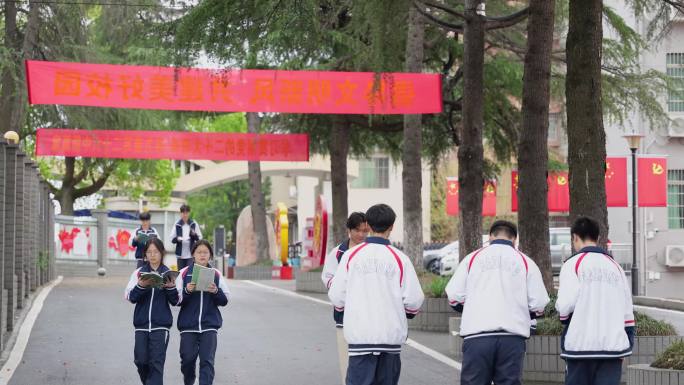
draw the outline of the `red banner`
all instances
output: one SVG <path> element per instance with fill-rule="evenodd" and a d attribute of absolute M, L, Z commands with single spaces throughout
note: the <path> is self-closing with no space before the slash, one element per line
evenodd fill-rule
<path fill-rule="evenodd" d="M 568 172 L 550 172 L 547 179 L 548 187 L 548 208 L 549 212 L 569 212 L 569 183 Z"/>
<path fill-rule="evenodd" d="M 519 178 L 518 171 L 512 171 L 511 174 L 511 182 L 512 180 L 511 187 L 511 206 L 512 212 L 517 212 L 518 210 L 518 188 Z"/>
<path fill-rule="evenodd" d="M 347 72 L 314 71 L 226 70 L 55 62 L 27 61 L 26 66 L 30 104 L 53 104 L 158 110 L 267 112 L 337 114 L 399 114 L 438 113 L 442 111 L 441 78 L 438 74 Z"/>
<path fill-rule="evenodd" d="M 446 209 L 447 215 L 452 216 L 457 216 L 459 212 L 459 186 L 457 178 L 447 178 L 446 204 Z"/>
<path fill-rule="evenodd" d="M 457 216 L 459 213 L 459 193 L 460 187 L 457 178 L 447 178 L 446 205 L 446 211 L 448 216 Z M 486 181 L 483 191 L 482 214 L 484 216 L 496 216 L 496 181 Z"/>
<path fill-rule="evenodd" d="M 483 193 L 483 201 L 482 216 L 496 216 L 496 181 L 486 181 Z"/>
<path fill-rule="evenodd" d="M 638 183 L 637 187 L 638 191 L 638 206 L 643 207 L 667 207 L 667 162 L 666 158 L 660 157 L 640 157 L 637 161 Z"/>
<path fill-rule="evenodd" d="M 228 160 L 259 161 L 309 161 L 309 149 L 308 134 L 258 134 L 236 133 L 202 133 L 167 131 L 99 130 L 51 129 L 43 128 L 37 130 L 36 155 L 43 156 L 75 156 L 99 158 L 166 159 Z"/>
<path fill-rule="evenodd" d="M 607 207 L 628 207 L 627 179 L 627 158 L 623 157 L 609 157 L 606 161 L 605 185 L 607 202 Z"/>

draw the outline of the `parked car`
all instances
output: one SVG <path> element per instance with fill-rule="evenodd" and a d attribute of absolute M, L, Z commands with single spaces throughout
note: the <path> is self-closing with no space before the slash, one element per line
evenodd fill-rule
<path fill-rule="evenodd" d="M 455 250 L 458 254 L 458 250 L 459 244 L 457 240 L 448 244 L 440 248 L 436 249 L 429 250 L 425 250 L 423 254 L 423 268 L 427 271 L 431 272 L 435 274 L 440 274 L 440 267 L 439 263 L 442 258 Z"/>
<path fill-rule="evenodd" d="M 553 274 L 559 274 L 563 262 L 569 258 L 572 254 L 570 228 L 549 228 L 550 252 L 550 256 Z M 439 275 L 452 275 L 457 268 L 459 260 L 458 247 L 456 247 L 455 253 L 451 253 L 440 260 Z M 488 236 L 483 235 L 483 245 L 486 245 L 488 241 Z"/>

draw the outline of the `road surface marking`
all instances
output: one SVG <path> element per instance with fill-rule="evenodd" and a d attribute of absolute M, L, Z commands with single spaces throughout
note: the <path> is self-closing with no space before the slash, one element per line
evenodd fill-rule
<path fill-rule="evenodd" d="M 407 345 L 415 349 L 448 366 L 460 371 L 462 367 L 461 363 L 450 358 L 441 353 L 440 353 L 409 338 L 406 342 Z M 268 290 L 292 297 L 304 299 L 320 304 L 328 306 L 333 306 L 330 302 L 294 292 L 284 289 L 271 286 L 248 280 L 244 280 L 243 282 Z"/>
<path fill-rule="evenodd" d="M 25 350 L 33 327 L 36 320 L 42 309 L 45 299 L 53 288 L 63 281 L 63 277 L 59 276 L 57 279 L 42 289 L 34 301 L 20 328 L 17 338 L 7 361 L 0 370 L 0 385 L 7 385 L 21 361 Z"/>

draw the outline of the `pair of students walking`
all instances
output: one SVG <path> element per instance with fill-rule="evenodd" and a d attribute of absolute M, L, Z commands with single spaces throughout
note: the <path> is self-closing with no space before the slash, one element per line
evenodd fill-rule
<path fill-rule="evenodd" d="M 213 251 L 211 246 L 205 239 L 194 242 L 191 252 L 195 263 L 181 269 L 175 282 L 165 282 L 162 287 L 153 287 L 150 281 L 140 278 L 143 273 L 152 272 L 163 274 L 169 270 L 162 262 L 165 251 L 163 243 L 157 238 L 151 238 L 144 247 L 143 254 L 147 262 L 133 272 L 125 291 L 125 298 L 135 305 L 133 321 L 135 329 L 134 361 L 142 383 L 146 385 L 163 385 L 163 375 L 170 330 L 173 320 L 170 306 L 180 306 L 177 323 L 181 338 L 180 345 L 181 370 L 185 385 L 195 384 L 197 359 L 199 358 L 199 385 L 212 385 L 214 376 L 214 360 L 217 344 L 217 333 L 222 325 L 222 318 L 219 307 L 227 305 L 229 298 L 228 288 L 219 270 L 215 269 L 214 281 L 206 291 L 197 291 L 192 281 L 193 270 L 196 265 L 212 268 L 210 263 L 213 259 Z"/>
<path fill-rule="evenodd" d="M 372 235 L 362 243 L 357 238 L 363 227 L 358 218 L 349 220 L 350 242 L 359 244 L 348 248 L 344 242 L 327 257 L 321 280 L 329 287 L 329 296 L 335 308 L 335 319 L 339 330 L 343 322 L 345 339 L 348 344 L 348 367 L 344 376 L 347 385 L 397 385 L 401 366 L 399 352 L 407 337 L 407 319 L 418 313 L 423 301 L 423 293 L 410 259 L 390 245 L 388 239 L 396 215 L 387 205 L 375 205 L 364 215 Z M 539 268 L 533 260 L 516 249 L 517 227 L 509 221 L 497 221 L 490 227 L 490 244 L 464 257 L 448 284 L 445 291 L 453 308 L 462 314 L 460 336 L 464 338 L 461 385 L 516 385 L 521 383 L 526 344 L 534 319 L 542 316 L 549 299 Z M 620 383 L 622 359 L 631 354 L 635 326 L 629 285 L 624 272 L 608 252 L 597 246 L 599 227 L 597 221 L 582 216 L 574 222 L 571 231 L 574 249 L 579 251 L 562 266 L 556 307 L 565 326 L 561 340 L 561 357 L 567 361 L 566 385 L 616 385 Z M 341 368 L 346 364 L 341 354 Z M 354 231 L 357 241 L 351 240 Z"/>

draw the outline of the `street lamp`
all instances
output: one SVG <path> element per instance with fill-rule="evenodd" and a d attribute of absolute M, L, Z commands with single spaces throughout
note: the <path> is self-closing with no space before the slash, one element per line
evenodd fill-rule
<path fill-rule="evenodd" d="M 636 157 L 636 153 L 643 135 L 636 133 L 622 135 L 627 141 L 631 151 L 632 163 L 632 246 L 633 260 L 631 269 L 632 287 L 632 293 L 634 296 L 638 295 L 638 276 L 636 239 L 637 223 L 636 225 L 637 215 L 637 187 L 636 176 L 637 170 Z"/>

